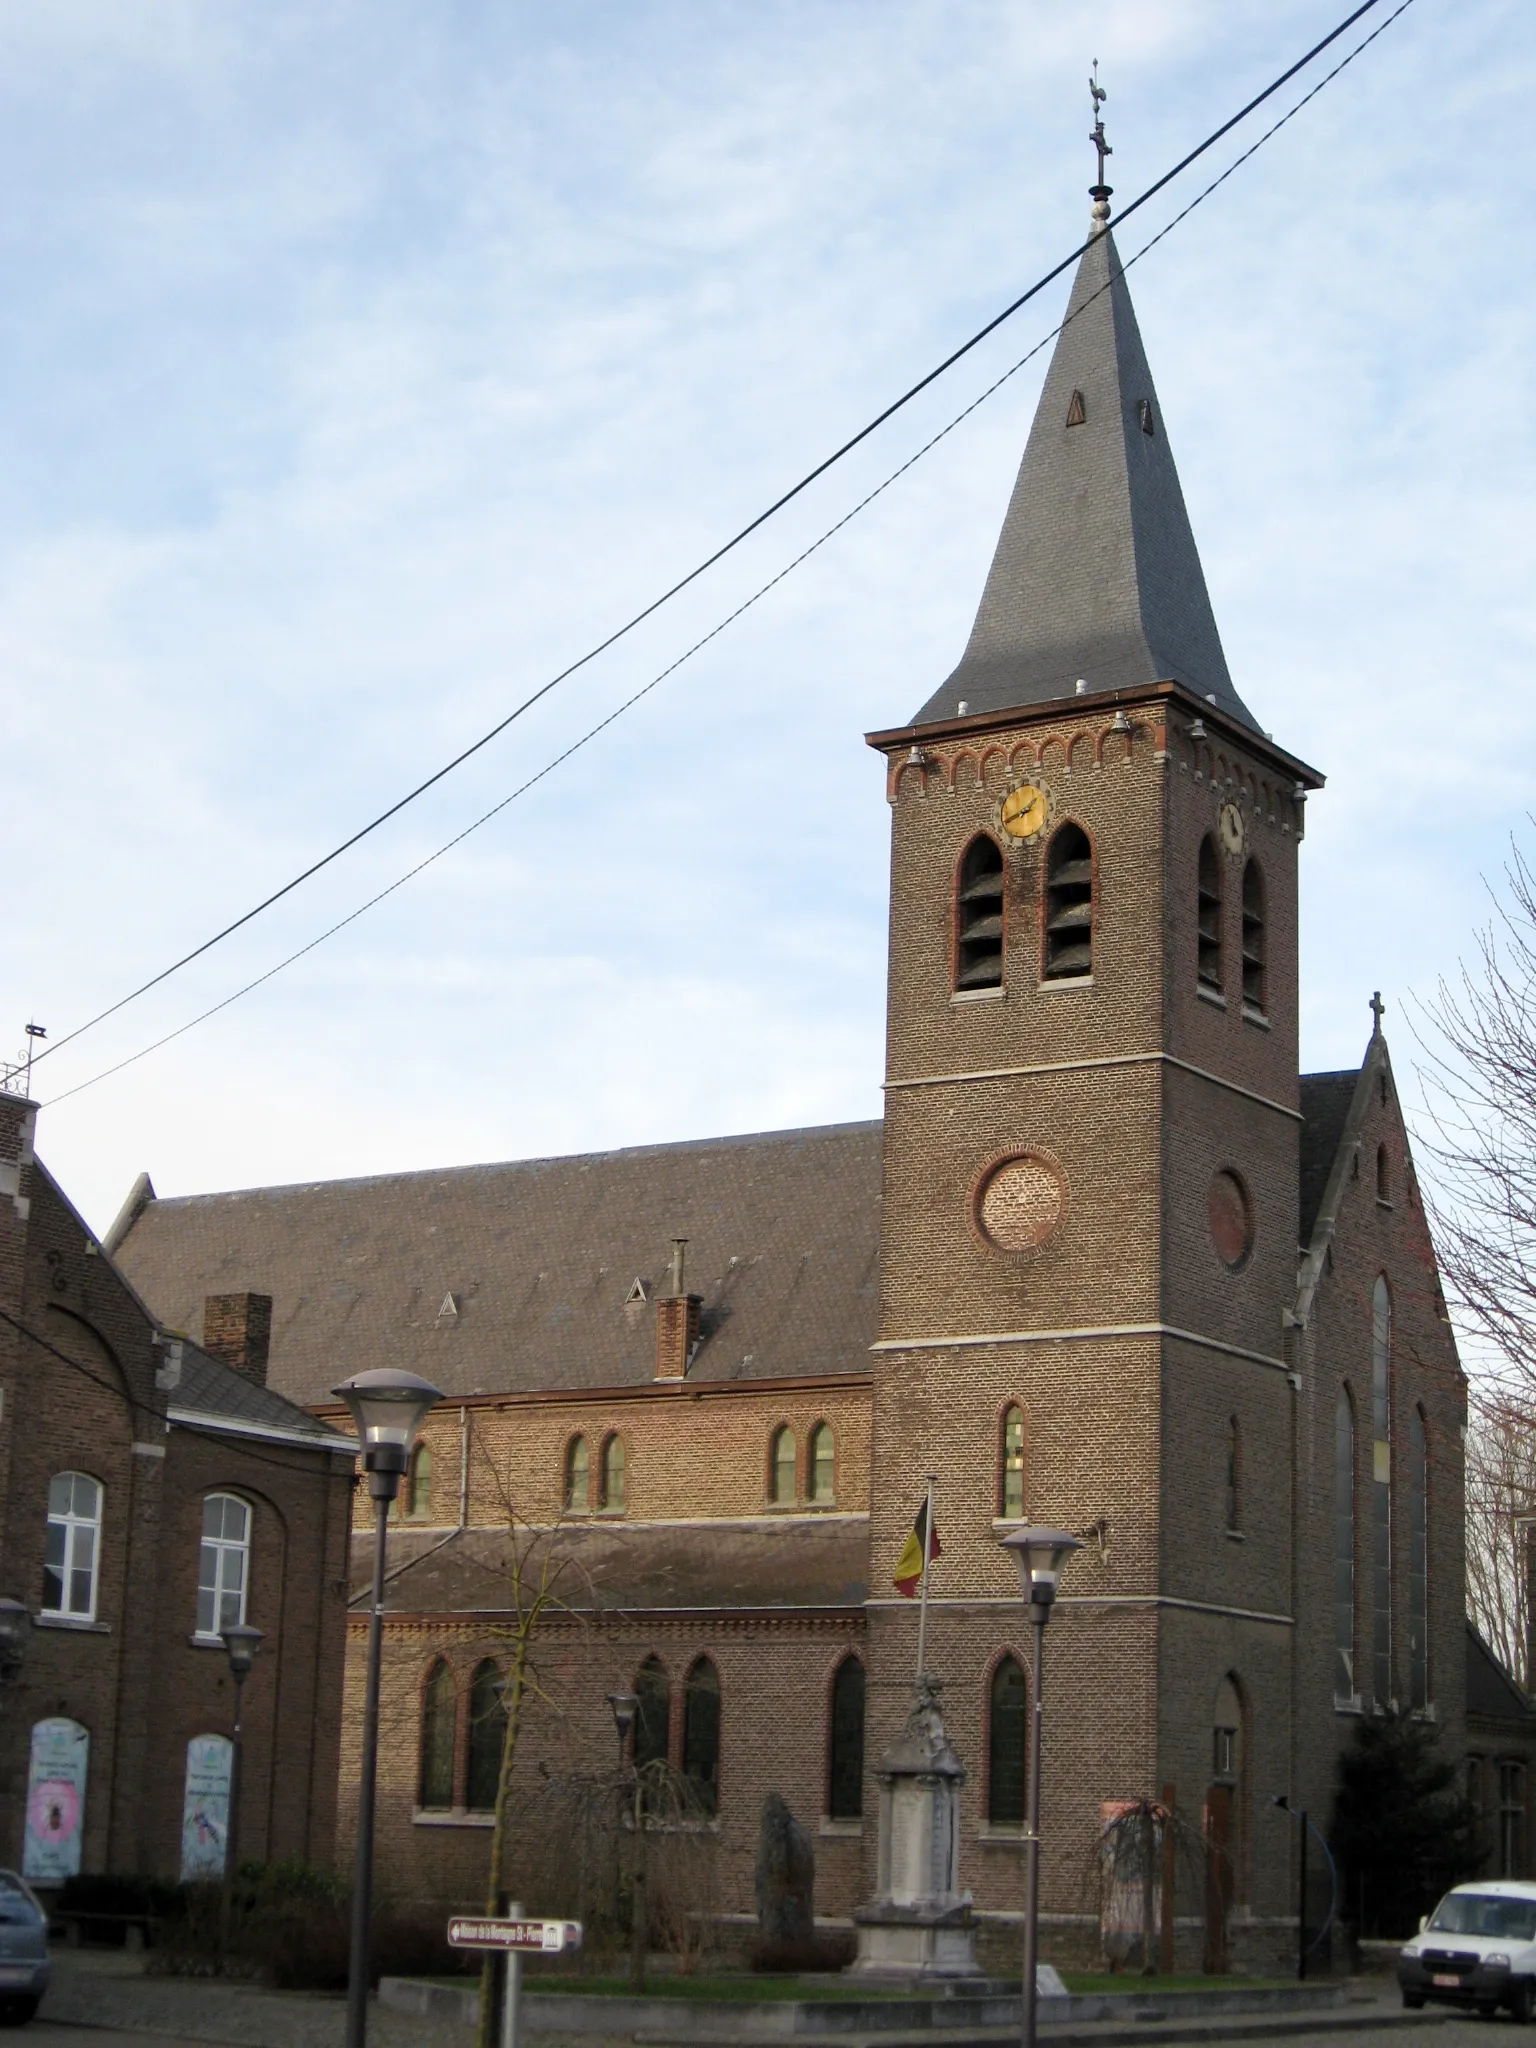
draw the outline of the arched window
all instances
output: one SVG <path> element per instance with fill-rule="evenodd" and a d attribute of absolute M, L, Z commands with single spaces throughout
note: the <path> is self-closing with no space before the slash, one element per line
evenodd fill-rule
<path fill-rule="evenodd" d="M 856 1819 L 862 1816 L 866 1676 L 864 1666 L 857 1656 L 849 1655 L 838 1667 L 833 1680 L 831 1699 L 828 1774 L 828 1814 L 831 1819 Z"/>
<path fill-rule="evenodd" d="M 1003 861 L 999 848 L 988 835 L 982 834 L 973 839 L 962 857 L 957 883 L 955 990 L 966 991 L 1000 986 L 1003 978 Z"/>
<path fill-rule="evenodd" d="M 1262 871 L 1257 860 L 1250 858 L 1244 869 L 1242 895 L 1242 952 L 1243 998 L 1245 1008 L 1263 1014 L 1266 1009 L 1265 891 Z"/>
<path fill-rule="evenodd" d="M 423 1519 L 429 1516 L 431 1507 L 432 1455 L 427 1443 L 423 1442 L 415 1446 L 411 1455 L 406 1488 L 406 1513 L 410 1518 Z"/>
<path fill-rule="evenodd" d="M 423 1690 L 420 1741 L 418 1805 L 425 1809 L 450 1809 L 453 1803 L 457 1709 L 457 1691 L 449 1664 L 440 1657 L 431 1667 Z"/>
<path fill-rule="evenodd" d="M 1050 844 L 1047 861 L 1043 974 L 1048 980 L 1088 976 L 1092 971 L 1093 877 L 1092 848 L 1086 833 L 1076 824 L 1066 823 L 1057 830 Z"/>
<path fill-rule="evenodd" d="M 1024 1515 L 1026 1438 L 1024 1412 L 1017 1404 L 1011 1404 L 1004 1411 L 1001 1434 L 1001 1468 L 998 1500 L 1000 1515 L 1006 1519 L 1021 1519 Z"/>
<path fill-rule="evenodd" d="M 602 1455 L 602 1507 L 611 1511 L 622 1511 L 625 1507 L 625 1450 L 622 1438 L 615 1434 L 609 1436 L 604 1443 Z"/>
<path fill-rule="evenodd" d="M 1220 993 L 1223 985 L 1223 915 L 1221 862 L 1213 837 L 1207 834 L 1201 841 L 1198 860 L 1197 907 L 1197 979 L 1200 986 Z"/>
<path fill-rule="evenodd" d="M 649 1764 L 668 1762 L 670 1754 L 670 1685 L 665 1667 L 655 1655 L 645 1659 L 637 1675 L 634 1689 L 638 1700 L 638 1709 L 633 1738 L 633 1759 L 637 1769 L 642 1770 Z"/>
<path fill-rule="evenodd" d="M 718 1812 L 721 1716 L 720 1682 L 716 1668 L 707 1656 L 699 1657 L 689 1671 L 685 1687 L 683 1739 L 683 1773 L 702 1811 L 711 1817 Z"/>
<path fill-rule="evenodd" d="M 576 1435 L 567 1446 L 565 1465 L 565 1504 L 567 1511 L 581 1513 L 590 1509 L 590 1495 L 589 1449 L 585 1435 Z"/>
<path fill-rule="evenodd" d="M 1372 1411 L 1373 1433 L 1372 1484 L 1372 1683 L 1375 1705 L 1384 1709 L 1392 1698 L 1391 1582 L 1392 1576 L 1391 1503 L 1391 1382 L 1392 1306 L 1385 1276 L 1378 1276 L 1372 1295 Z"/>
<path fill-rule="evenodd" d="M 785 1424 L 774 1431 L 770 1447 L 770 1500 L 777 1505 L 792 1505 L 796 1498 L 797 1472 L 797 1448 L 794 1431 Z"/>
<path fill-rule="evenodd" d="M 98 1481 L 80 1472 L 68 1471 L 54 1475 L 49 1487 L 42 1602 L 42 1612 L 76 1620 L 95 1621 L 103 1491 Z"/>
<path fill-rule="evenodd" d="M 500 1776 L 506 1724 L 506 1709 L 501 1668 L 494 1659 L 481 1660 L 471 1678 L 467 1771 L 466 1802 L 469 1811 L 494 1811 Z"/>
<path fill-rule="evenodd" d="M 1420 1710 L 1429 1704 L 1428 1605 L 1428 1512 L 1429 1483 L 1427 1431 L 1423 1411 L 1415 1406 L 1411 1418 L 1411 1443 L 1409 1485 L 1409 1559 L 1408 1578 L 1410 1689 L 1410 1706 Z"/>
<path fill-rule="evenodd" d="M 227 1628 L 245 1622 L 251 1515 L 248 1503 L 232 1495 L 220 1493 L 204 1497 L 196 1613 L 196 1633 L 201 1636 L 219 1636 Z"/>
<path fill-rule="evenodd" d="M 1228 1421 L 1226 1435 L 1226 1463 L 1225 1486 L 1226 1527 L 1229 1532 L 1241 1531 L 1242 1493 L 1242 1448 L 1240 1422 L 1234 1414 Z"/>
<path fill-rule="evenodd" d="M 825 1505 L 833 1503 L 835 1484 L 835 1444 L 833 1431 L 827 1422 L 819 1422 L 811 1432 L 808 1445 L 809 1479 L 809 1498 L 812 1503 Z"/>
<path fill-rule="evenodd" d="M 1376 1161 L 1376 1199 L 1383 1203 L 1389 1203 L 1391 1199 L 1390 1186 L 1390 1165 L 1386 1144 L 1379 1144 L 1377 1148 Z"/>
<path fill-rule="evenodd" d="M 1357 1698 L 1355 1672 L 1356 1617 L 1355 1590 L 1356 1525 L 1356 1478 L 1354 1410 L 1347 1389 L 1340 1392 L 1336 1408 L 1335 1443 L 1334 1581 L 1335 1699 L 1344 1704 Z"/>
<path fill-rule="evenodd" d="M 1023 1667 L 1011 1654 L 1001 1658 L 992 1675 L 989 1697 L 988 1746 L 988 1823 L 993 1826 L 1014 1828 L 1023 1826 L 1025 1809 L 1025 1773 L 1027 1734 L 1027 1689 Z"/>

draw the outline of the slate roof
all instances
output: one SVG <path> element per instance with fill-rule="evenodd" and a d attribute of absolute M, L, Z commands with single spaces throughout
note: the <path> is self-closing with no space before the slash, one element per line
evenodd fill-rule
<path fill-rule="evenodd" d="M 585 1612 L 816 1609 L 860 1607 L 867 1596 L 868 1520 L 864 1515 L 826 1515 L 678 1523 L 568 1522 L 560 1533 L 559 1597 L 565 1605 Z M 471 1528 L 449 1534 L 430 1530 L 400 1530 L 390 1537 L 385 1610 L 403 1614 L 506 1613 L 512 1603 L 507 1581 L 512 1539 L 505 1529 Z M 365 1530 L 352 1538 L 352 1599 L 366 1595 L 370 1582 L 373 1535 Z M 526 1579 L 536 1583 L 549 1531 L 520 1533 L 519 1544 Z"/>
<path fill-rule="evenodd" d="M 1162 417 L 1112 234 L 1106 230 L 1094 239 L 1081 260 L 968 646 L 956 670 L 915 716 L 914 724 L 955 717 L 962 698 L 972 714 L 1071 697 L 1080 678 L 1092 693 L 1175 679 L 1251 726 L 1256 723 L 1232 685 Z M 1067 425 L 1074 392 L 1081 392 L 1086 410 L 1081 424 Z M 1150 407 L 1151 433 L 1143 431 L 1141 406 Z"/>
<path fill-rule="evenodd" d="M 200 1331 L 206 1295 L 250 1290 L 274 1297 L 269 1386 L 294 1402 L 323 1402 L 342 1377 L 387 1363 L 424 1374 L 450 1395 L 649 1384 L 654 1377 L 654 1306 L 625 1303 L 636 1278 L 664 1286 L 673 1235 L 688 1237 L 687 1286 L 703 1297 L 701 1344 L 689 1378 L 713 1380 L 865 1372 L 876 1329 L 882 1126 L 878 1122 L 172 1199 L 146 1197 L 114 1247 L 115 1261 L 165 1324 Z M 450 1294 L 458 1312 L 439 1313 Z"/>
<path fill-rule="evenodd" d="M 251 1426 L 253 1434 L 274 1431 L 311 1438 L 319 1445 L 331 1444 L 352 1454 L 352 1440 L 335 1431 L 269 1386 L 262 1387 L 192 1343 L 183 1343 L 180 1382 L 170 1391 L 168 1405 L 173 1417 L 185 1415 L 194 1420 Z"/>
<path fill-rule="evenodd" d="M 1343 1134 L 1360 1073 L 1355 1069 L 1300 1076 L 1300 1102 L 1304 1120 L 1301 1136 L 1299 1245 L 1309 1245 Z"/>
<path fill-rule="evenodd" d="M 1468 1715 L 1487 1719 L 1514 1720 L 1536 1725 L 1536 1709 L 1517 1685 L 1475 1626 L 1468 1620 L 1467 1630 L 1466 1710 Z"/>

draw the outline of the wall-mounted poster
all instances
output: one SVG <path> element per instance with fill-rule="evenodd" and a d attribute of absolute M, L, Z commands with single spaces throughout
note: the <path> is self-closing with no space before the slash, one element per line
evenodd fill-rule
<path fill-rule="evenodd" d="M 221 1878 L 224 1870 L 233 1746 L 229 1738 L 212 1734 L 193 1737 L 187 1746 L 182 1835 L 181 1876 L 184 1881 Z"/>
<path fill-rule="evenodd" d="M 22 1874 L 29 1880 L 49 1886 L 79 1873 L 89 1750 L 89 1731 L 71 1719 L 58 1717 L 37 1721 L 32 1730 Z"/>

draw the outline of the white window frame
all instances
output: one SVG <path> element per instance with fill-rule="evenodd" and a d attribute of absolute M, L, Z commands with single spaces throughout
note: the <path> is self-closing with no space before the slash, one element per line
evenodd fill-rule
<path fill-rule="evenodd" d="M 55 1529 L 63 1530 L 62 1559 L 57 1565 L 49 1563 L 45 1547 L 45 1573 L 55 1571 L 60 1579 L 61 1603 L 49 1605 L 45 1581 L 41 1613 L 52 1618 L 84 1624 L 95 1623 L 100 1570 L 100 1543 L 104 1504 L 104 1488 L 92 1475 L 71 1469 L 51 1476 L 47 1528 L 50 1540 Z M 74 1506 L 75 1483 L 83 1480 L 95 1492 L 94 1512 L 88 1515 L 77 1513 Z M 72 1604 L 75 1575 L 82 1570 L 88 1572 L 89 1598 L 84 1609 Z M 71 1482 L 70 1508 L 60 1512 L 52 1506 L 52 1490 L 65 1478 Z M 82 1546 L 88 1555 L 84 1565 L 79 1562 Z"/>
<path fill-rule="evenodd" d="M 204 1642 L 222 1642 L 224 1624 L 219 1623 L 224 1597 L 232 1590 L 238 1591 L 237 1625 L 246 1622 L 253 1509 L 243 1497 L 219 1489 L 203 1497 L 204 1528 L 200 1538 L 195 1638 Z M 232 1502 L 243 1511 L 244 1531 L 240 1538 L 208 1535 L 206 1526 L 208 1509 L 215 1502 Z M 228 1584 L 228 1561 L 231 1556 L 239 1557 L 239 1584 L 234 1590 Z M 212 1594 L 212 1629 L 203 1627 L 202 1607 L 205 1592 Z M 211 1551 L 214 1559 L 212 1584 L 205 1583 L 205 1560 Z"/>

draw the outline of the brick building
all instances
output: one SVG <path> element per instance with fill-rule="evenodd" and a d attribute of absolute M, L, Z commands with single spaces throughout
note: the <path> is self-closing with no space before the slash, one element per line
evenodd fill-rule
<path fill-rule="evenodd" d="M 637 1684 L 652 1701 L 648 1731 L 714 1803 L 735 1907 L 749 1903 L 756 1815 L 773 1788 L 818 1829 L 818 1907 L 844 1915 L 873 1889 L 871 1769 L 910 1707 L 917 1617 L 891 1573 L 930 1473 L 944 1555 L 933 1570 L 929 1654 L 967 1779 L 961 1882 L 1003 1924 L 1019 1905 L 1027 1630 L 999 1536 L 1028 1519 L 1084 1532 L 1050 1636 L 1045 1906 L 1060 1934 L 1092 1917 L 1083 1896 L 1106 1801 L 1169 1797 L 1208 1856 L 1240 1960 L 1292 1939 L 1295 1842 L 1271 1795 L 1326 1812 L 1337 1751 L 1359 1719 L 1391 1701 L 1433 1718 L 1459 1753 L 1466 1705 L 1460 1434 L 1466 1403 L 1378 1013 L 1358 1072 L 1299 1074 L 1297 864 L 1313 770 L 1259 729 L 1230 679 L 1125 282 L 1101 208 L 1054 355 L 967 650 L 910 723 L 878 733 L 893 831 L 886 1109 L 882 1123 L 136 1205 L 118 1256 L 159 1311 L 186 1320 L 215 1288 L 273 1296 L 273 1379 L 292 1400 L 320 1406 L 341 1375 L 387 1358 L 433 1379 L 450 1397 L 428 1420 L 392 1562 L 381 1838 L 388 1881 L 419 1896 L 471 1897 L 485 1861 L 475 1707 L 505 1650 L 508 1502 L 578 1559 L 584 1613 L 551 1629 L 547 1692 L 523 1752 L 527 1772 L 611 1755 L 607 1691 Z"/>
<path fill-rule="evenodd" d="M 352 1445 L 266 1385 L 265 1304 L 245 1295 L 210 1304 L 210 1346 L 202 1349 L 160 1326 L 33 1152 L 34 1106 L 0 1094 L 0 1592 L 24 1602 L 33 1617 L 21 1669 L 6 1685 L 0 1724 L 0 1859 L 48 1885 L 76 1871 L 180 1875 L 190 1792 L 204 1819 L 192 1828 L 205 1874 L 220 1856 L 233 1687 L 219 1629 L 241 1619 L 265 1634 L 245 1695 L 240 1854 L 330 1863 L 334 1848 Z"/>

